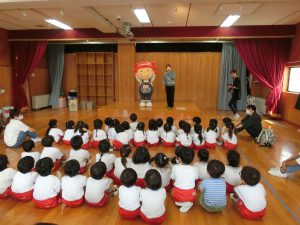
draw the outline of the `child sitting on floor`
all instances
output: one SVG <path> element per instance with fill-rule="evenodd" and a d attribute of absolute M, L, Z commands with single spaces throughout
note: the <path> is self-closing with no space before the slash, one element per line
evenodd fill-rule
<path fill-rule="evenodd" d="M 93 147 L 98 148 L 99 143 L 103 140 L 106 140 L 107 138 L 107 136 L 104 130 L 102 130 L 103 123 L 102 120 L 98 119 L 96 119 L 95 121 L 94 119 L 94 123 L 93 138 L 92 145 Z"/>
<path fill-rule="evenodd" d="M 193 117 L 193 123 L 194 123 L 191 129 L 191 134 L 193 135 L 195 131 L 195 129 L 194 131 L 195 126 L 201 126 L 201 122 L 202 122 L 200 117 L 196 116 L 197 117 Z"/>
<path fill-rule="evenodd" d="M 149 126 L 148 124 L 149 129 L 146 133 L 146 137 L 147 143 L 149 147 L 154 146 L 158 146 L 159 144 L 159 134 L 158 132 L 156 123 L 154 119 L 150 119 L 149 122 Z"/>
<path fill-rule="evenodd" d="M 177 129 L 175 125 L 174 124 L 174 118 L 172 117 L 167 117 L 166 122 L 167 123 L 170 125 L 172 131 L 176 134 Z"/>
<path fill-rule="evenodd" d="M 144 132 L 145 128 L 145 124 L 143 122 L 139 122 L 135 131 L 134 132 L 134 138 L 133 142 L 136 147 L 140 146 L 144 146 L 145 145 L 146 135 L 145 130 Z"/>
<path fill-rule="evenodd" d="M 210 177 L 207 171 L 207 166 L 209 158 L 209 151 L 206 149 L 200 149 L 198 152 L 198 154 L 199 162 L 194 163 L 194 166 L 197 167 L 198 171 L 198 177 L 199 181 L 201 181 L 205 179 Z"/>
<path fill-rule="evenodd" d="M 131 143 L 132 145 L 133 141 L 133 133 L 134 133 L 132 129 L 130 129 L 130 126 L 128 122 L 127 121 L 123 121 L 122 124 L 123 127 L 125 132 L 127 133 L 129 143 Z"/>
<path fill-rule="evenodd" d="M 153 169 L 152 169 L 147 172 L 145 176 L 146 188 L 141 190 L 140 195 L 141 206 L 140 211 L 140 216 L 143 221 L 148 224 L 161 224 L 166 218 L 166 210 L 165 205 L 166 195 L 166 191 L 162 186 L 162 179 L 160 174 L 157 170 Z"/>
<path fill-rule="evenodd" d="M 100 142 L 99 147 L 99 149 L 98 147 L 100 153 L 97 153 L 96 156 L 96 160 L 94 161 L 98 162 L 101 161 L 105 163 L 107 169 L 106 176 L 112 178 L 113 176 L 114 163 L 115 159 L 116 158 L 114 154 L 109 152 L 109 151 L 111 147 L 110 142 L 106 140 Z"/>
<path fill-rule="evenodd" d="M 221 136 L 222 135 L 226 132 L 227 128 L 226 126 L 227 124 L 232 122 L 232 119 L 228 117 L 225 117 L 222 119 L 223 125 L 221 132 Z"/>
<path fill-rule="evenodd" d="M 232 122 L 228 122 L 226 125 L 226 129 L 225 133 L 222 134 L 221 139 L 222 139 L 224 148 L 228 150 L 235 150 L 237 146 L 237 137 L 234 132 L 234 124 Z"/>
<path fill-rule="evenodd" d="M 114 171 L 112 177 L 114 181 L 115 184 L 120 185 L 122 184 L 120 178 L 121 175 L 123 171 L 127 168 L 129 168 L 132 162 L 131 158 L 128 158 L 131 152 L 131 148 L 129 145 L 125 145 L 121 148 L 120 153 L 120 157 L 115 158 L 114 165 Z"/>
<path fill-rule="evenodd" d="M 115 129 L 117 133 L 115 140 L 112 143 L 115 150 L 119 150 L 121 149 L 123 145 L 128 145 L 129 143 L 129 139 L 128 135 L 125 131 L 122 125 L 121 124 L 117 125 Z"/>
<path fill-rule="evenodd" d="M 194 133 L 192 134 L 193 144 L 193 149 L 197 149 L 196 150 L 200 149 L 204 149 L 205 147 L 205 141 L 203 129 L 201 125 L 195 125 L 194 128 Z"/>
<path fill-rule="evenodd" d="M 84 198 L 84 188 L 86 185 L 86 180 L 87 180 L 86 176 L 80 175 L 79 173 L 80 169 L 80 165 L 78 161 L 74 159 L 67 161 L 64 167 L 64 170 L 65 176 L 63 176 L 61 180 L 62 198 L 62 203 L 70 207 L 77 207 L 83 204 Z"/>
<path fill-rule="evenodd" d="M 112 118 L 110 117 L 106 117 L 104 121 L 105 125 L 104 130 L 107 135 L 108 133 L 108 132 L 111 126 L 112 122 Z"/>
<path fill-rule="evenodd" d="M 71 137 L 72 138 L 75 134 L 74 130 L 75 122 L 72 120 L 68 120 L 70 121 L 67 121 L 65 125 L 66 127 L 66 129 L 64 133 L 63 142 L 66 144 L 70 144 Z"/>
<path fill-rule="evenodd" d="M 36 207 L 39 208 L 47 209 L 48 208 L 52 208 L 56 207 L 59 203 L 59 196 L 61 188 L 61 183 L 59 178 L 53 175 L 51 175 L 52 169 L 54 165 L 52 159 L 48 157 L 46 157 L 39 160 L 36 165 L 36 170 L 39 175 L 36 180 L 34 187 L 33 196 L 33 201 Z"/>
<path fill-rule="evenodd" d="M 54 142 L 54 138 L 50 135 L 49 135 L 45 137 L 44 137 L 41 142 L 44 147 L 40 156 L 40 159 L 47 157 L 50 157 L 52 160 L 54 164 L 53 171 L 57 170 L 59 168 L 61 161 L 63 157 L 63 153 L 57 148 L 52 146 Z"/>
<path fill-rule="evenodd" d="M 188 147 L 192 147 L 192 138 L 190 134 L 191 127 L 190 124 L 185 122 L 183 125 L 183 133 L 182 133 L 176 138 L 177 142 L 177 144 L 183 146 Z"/>
<path fill-rule="evenodd" d="M 135 113 L 131 113 L 130 116 L 131 124 L 130 122 L 130 127 L 133 132 L 137 129 L 137 126 L 139 122 L 137 120 L 137 115 Z"/>
<path fill-rule="evenodd" d="M 181 134 L 185 133 L 184 132 L 183 128 L 186 122 L 184 120 L 180 120 L 178 124 L 179 128 L 178 130 L 177 128 L 176 135 L 177 137 Z"/>
<path fill-rule="evenodd" d="M 213 119 L 211 119 L 209 123 L 209 125 L 205 133 L 205 146 L 210 149 L 215 148 L 217 144 L 217 139 L 219 135 L 218 133 L 217 120 Z"/>
<path fill-rule="evenodd" d="M 8 159 L 6 155 L 0 154 L 0 199 L 3 199 L 9 197 L 10 189 L 11 189 L 11 185 L 13 181 L 13 177 L 14 177 L 17 171 L 11 168 L 7 168 L 7 166 L 9 163 Z"/>
<path fill-rule="evenodd" d="M 163 153 L 157 153 L 151 160 L 151 162 L 154 162 L 155 164 L 154 168 L 160 173 L 162 181 L 162 187 L 166 189 L 168 192 L 171 188 L 171 169 L 169 165 L 169 158 Z"/>
<path fill-rule="evenodd" d="M 82 138 L 83 143 L 82 146 L 83 149 L 88 149 L 90 146 L 91 145 L 90 140 L 90 136 L 92 133 L 92 132 L 88 130 L 88 125 L 82 121 L 78 121 L 75 127 L 74 134 L 74 136 L 77 135 L 81 136 Z"/>
<path fill-rule="evenodd" d="M 62 140 L 63 136 L 64 136 L 64 132 L 61 129 L 57 128 L 58 124 L 57 120 L 55 119 L 51 119 L 48 124 L 49 126 L 46 132 L 46 136 L 49 135 L 53 136 L 55 141 L 55 143 L 57 143 Z"/>
<path fill-rule="evenodd" d="M 21 158 L 25 157 L 26 156 L 30 156 L 34 158 L 35 163 L 35 165 L 38 160 L 39 160 L 40 156 L 40 152 L 32 151 L 35 149 L 35 145 L 34 141 L 30 140 L 25 140 L 27 141 L 24 141 L 22 145 L 23 147 L 24 152 L 21 153 Z"/>
<path fill-rule="evenodd" d="M 120 124 L 120 121 L 117 119 L 113 119 L 110 126 L 108 130 L 108 134 L 107 134 L 109 142 L 110 140 L 111 142 L 115 140 L 117 133 L 115 127 L 116 129 L 116 126 Z"/>
<path fill-rule="evenodd" d="M 162 142 L 164 147 L 174 147 L 175 145 L 175 141 L 176 137 L 174 132 L 172 131 L 171 127 L 167 122 L 164 126 L 164 130 L 161 135 Z"/>
<path fill-rule="evenodd" d="M 155 120 L 158 130 L 159 137 L 161 137 L 162 132 L 164 131 L 163 120 L 161 118 L 157 118 L 159 119 L 156 119 L 156 122 Z"/>

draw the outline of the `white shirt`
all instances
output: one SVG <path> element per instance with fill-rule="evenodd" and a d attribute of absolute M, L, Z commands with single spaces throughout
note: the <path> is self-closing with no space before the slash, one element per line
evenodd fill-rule
<path fill-rule="evenodd" d="M 161 135 L 164 131 L 164 127 L 162 126 L 160 127 L 158 127 L 159 138 L 160 136 L 161 138 Z"/>
<path fill-rule="evenodd" d="M 119 207 L 125 210 L 130 211 L 134 211 L 140 207 L 140 198 L 139 200 L 141 188 L 137 186 L 135 186 L 127 187 L 123 185 L 119 187 Z"/>
<path fill-rule="evenodd" d="M 208 162 L 203 162 L 202 161 L 194 163 L 194 166 L 197 167 L 198 171 L 198 177 L 200 180 L 204 180 L 205 179 L 210 178 L 210 176 L 207 171 L 207 166 Z"/>
<path fill-rule="evenodd" d="M 147 171 L 151 169 L 151 167 L 149 163 L 139 164 L 134 164 L 132 161 L 131 166 L 131 168 L 135 170 L 137 174 L 138 179 L 142 179 L 144 178 Z"/>
<path fill-rule="evenodd" d="M 126 143 L 127 145 L 129 140 L 130 140 L 127 133 L 125 131 L 123 132 L 117 133 L 115 141 L 116 140 L 120 142 L 125 145 Z"/>
<path fill-rule="evenodd" d="M 193 143 L 198 146 L 202 146 L 205 142 L 205 139 L 203 134 L 202 136 L 203 138 L 201 143 L 199 139 L 199 134 L 197 133 L 193 133 L 192 135 Z"/>
<path fill-rule="evenodd" d="M 83 134 L 82 136 L 79 130 L 75 133 L 74 137 L 75 136 L 77 135 L 82 137 L 83 143 L 83 144 L 87 144 L 89 141 L 89 133 L 87 132 L 83 133 Z"/>
<path fill-rule="evenodd" d="M 81 149 L 77 150 L 71 149 L 69 156 L 68 161 L 74 159 L 78 161 L 80 165 L 80 167 L 81 167 L 85 166 L 88 162 L 90 155 L 90 154 L 87 150 Z"/>
<path fill-rule="evenodd" d="M 107 136 L 104 130 L 98 129 L 94 129 L 93 132 L 93 140 L 95 141 L 99 141 L 106 140 L 107 138 Z"/>
<path fill-rule="evenodd" d="M 128 136 L 128 139 L 129 141 L 133 139 L 133 130 L 129 129 L 124 131 L 127 133 Z"/>
<path fill-rule="evenodd" d="M 108 131 L 110 127 L 107 125 L 105 125 L 104 130 L 107 135 L 108 133 Z"/>
<path fill-rule="evenodd" d="M 35 172 L 29 172 L 25 174 L 21 173 L 22 172 L 17 172 L 14 177 L 13 180 L 11 187 L 11 188 L 14 193 L 24 193 L 32 190 L 36 179 L 38 174 Z"/>
<path fill-rule="evenodd" d="M 137 142 L 141 142 L 145 141 L 146 137 L 146 136 L 145 132 L 138 130 L 137 129 L 134 133 L 134 141 Z"/>
<path fill-rule="evenodd" d="M 21 131 L 26 132 L 29 130 L 29 126 L 28 126 L 21 121 L 19 120 L 14 119 L 10 119 L 9 123 L 6 126 L 4 132 L 4 141 L 7 146 L 10 147 L 14 146 L 16 144 L 18 136 Z"/>
<path fill-rule="evenodd" d="M 187 190 L 195 188 L 195 182 L 198 178 L 198 172 L 197 167 L 189 165 L 185 165 L 177 164 L 179 165 L 174 165 L 172 169 L 171 177 L 175 182 L 174 181 L 174 186 L 180 189 Z"/>
<path fill-rule="evenodd" d="M 52 160 L 54 162 L 61 159 L 63 155 L 61 151 L 57 148 L 53 147 L 44 147 L 42 152 L 40 156 L 40 159 L 47 157 L 50 157 Z"/>
<path fill-rule="evenodd" d="M 184 133 L 183 128 L 182 130 L 181 128 L 176 131 L 176 136 L 180 136 L 179 135 Z"/>
<path fill-rule="evenodd" d="M 85 198 L 88 202 L 93 204 L 98 203 L 103 199 L 105 191 L 109 189 L 113 181 L 112 180 L 112 179 L 104 177 L 103 179 L 97 180 L 91 177 L 90 176 L 87 180 L 86 185 Z"/>
<path fill-rule="evenodd" d="M 6 191 L 8 187 L 10 187 L 13 181 L 13 177 L 14 177 L 17 171 L 11 168 L 7 168 L 0 172 L 0 194 L 2 194 Z"/>
<path fill-rule="evenodd" d="M 225 141 L 226 141 L 232 144 L 236 145 L 237 143 L 237 137 L 233 132 L 232 134 L 232 138 L 230 138 L 228 133 L 227 132 L 223 134 L 222 137 L 224 140 Z"/>
<path fill-rule="evenodd" d="M 224 178 L 226 182 L 233 186 L 235 186 L 240 185 L 242 181 L 241 182 L 240 173 L 242 169 L 241 167 L 234 167 L 227 165 L 225 167 L 225 171 L 223 175 L 221 176 Z"/>
<path fill-rule="evenodd" d="M 216 142 L 216 141 L 218 137 L 218 133 L 214 131 L 210 130 L 207 132 L 206 130 L 204 134 L 206 142 L 210 143 L 211 144 L 217 143 Z"/>
<path fill-rule="evenodd" d="M 100 159 L 100 157 L 101 157 L 101 161 L 105 164 L 107 168 L 107 172 L 111 171 L 113 169 L 115 158 L 116 158 L 114 154 L 110 153 L 105 153 L 101 156 L 101 154 L 97 153 L 96 156 L 96 161 L 97 163 Z"/>
<path fill-rule="evenodd" d="M 82 198 L 84 194 L 84 186 L 85 188 L 87 178 L 85 176 L 81 175 L 77 175 L 73 177 L 65 176 L 63 176 L 61 181 L 62 193 L 62 198 L 68 201 L 73 201 L 78 200 Z"/>
<path fill-rule="evenodd" d="M 114 175 L 118 178 L 120 179 L 121 174 L 125 169 L 125 168 L 122 163 L 121 160 L 123 158 L 119 157 L 117 158 L 115 158 L 114 165 Z M 128 169 L 130 167 L 132 162 L 131 158 L 126 158 L 127 162 L 126 166 L 127 166 Z"/>
<path fill-rule="evenodd" d="M 130 129 L 134 131 L 137 129 L 137 126 L 139 122 L 135 121 L 137 122 L 132 122 L 128 125 L 130 125 Z"/>
<path fill-rule="evenodd" d="M 173 143 L 175 142 L 175 133 L 172 131 L 167 132 L 163 131 L 161 135 L 161 137 L 164 142 Z"/>
<path fill-rule="evenodd" d="M 74 129 L 67 129 L 64 134 L 63 140 L 66 141 L 70 141 L 72 137 L 74 137 L 75 136 Z"/>
<path fill-rule="evenodd" d="M 115 140 L 115 138 L 117 134 L 116 130 L 114 129 L 116 128 L 111 127 L 110 129 L 109 127 L 108 134 L 108 139 L 111 140 Z"/>
<path fill-rule="evenodd" d="M 64 136 L 64 133 L 61 129 L 57 128 L 51 128 L 48 134 L 49 135 L 53 136 L 53 137 L 56 143 L 57 142 L 61 139 L 60 138 Z"/>
<path fill-rule="evenodd" d="M 146 138 L 148 143 L 153 144 L 158 143 L 159 141 L 159 134 L 157 130 L 153 131 L 152 130 L 148 130 L 146 133 Z"/>
<path fill-rule="evenodd" d="M 176 134 L 177 129 L 175 125 L 172 125 L 171 130 Z"/>
<path fill-rule="evenodd" d="M 234 189 L 239 198 L 241 199 L 247 208 L 248 209 L 253 212 L 258 212 L 263 210 L 266 206 L 266 198 L 265 200 L 266 194 L 265 189 L 261 183 L 258 183 L 258 184 L 254 186 L 246 185 L 240 185 L 236 187 Z"/>
<path fill-rule="evenodd" d="M 153 190 L 146 188 L 147 189 L 142 189 L 140 193 L 141 208 L 140 210 L 148 219 L 161 217 L 165 212 L 166 211 L 165 207 L 166 191 L 163 187 L 157 190 Z"/>
<path fill-rule="evenodd" d="M 60 191 L 61 187 L 60 179 L 57 177 L 53 175 L 49 175 L 44 177 L 42 176 L 38 176 L 35 183 L 34 188 L 33 195 L 34 199 L 38 200 L 40 201 L 49 199 L 54 197 L 58 195 Z"/>
<path fill-rule="evenodd" d="M 26 156 L 32 156 L 30 157 L 34 158 L 34 166 L 39 159 L 40 159 L 40 154 L 41 156 L 40 152 L 22 152 L 21 154 L 21 158 L 24 158 Z"/>
<path fill-rule="evenodd" d="M 153 169 L 155 169 L 160 173 L 162 180 L 162 187 L 165 187 L 169 185 L 170 184 L 171 176 L 171 172 L 172 172 L 171 168 L 167 167 L 163 168 L 157 168 L 159 167 L 155 168 Z"/>
<path fill-rule="evenodd" d="M 191 146 L 192 142 L 192 138 L 190 134 L 186 135 L 186 133 L 183 133 L 179 135 L 176 139 L 179 143 L 180 141 L 180 144 L 187 147 Z"/>

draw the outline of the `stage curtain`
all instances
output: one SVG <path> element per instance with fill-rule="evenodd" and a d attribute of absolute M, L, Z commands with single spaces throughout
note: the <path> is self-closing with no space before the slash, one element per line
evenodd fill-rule
<path fill-rule="evenodd" d="M 263 85 L 271 89 L 270 93 L 266 100 L 266 113 L 270 114 L 274 113 L 278 114 L 279 108 L 279 102 L 282 89 L 283 78 L 284 68 L 288 60 L 289 53 L 290 47 L 290 39 L 242 39 L 234 41 L 240 55 L 243 61 L 255 79 L 259 80 Z"/>
<path fill-rule="evenodd" d="M 49 101 L 49 105 L 53 107 L 58 106 L 59 99 L 63 74 L 64 62 L 64 45 L 62 44 L 50 44 L 52 45 L 48 45 L 47 52 L 48 67 L 49 71 L 51 86 L 51 93 Z"/>
<path fill-rule="evenodd" d="M 11 54 L 12 76 L 13 103 L 14 107 L 18 108 L 27 107 L 28 103 L 23 86 L 25 82 L 32 73 L 40 61 L 45 52 L 47 46 L 47 42 L 10 42 Z"/>
<path fill-rule="evenodd" d="M 233 82 L 229 72 L 233 69 L 236 69 L 241 81 L 241 100 L 239 101 L 237 106 L 238 110 L 244 110 L 246 107 L 247 97 L 246 74 L 246 67 L 239 55 L 235 47 L 233 42 L 231 43 L 223 43 L 222 54 L 221 65 L 219 78 L 220 80 L 219 84 L 218 103 L 218 110 L 229 110 L 228 103 L 231 98 L 231 93 L 228 92 L 227 84 Z"/>

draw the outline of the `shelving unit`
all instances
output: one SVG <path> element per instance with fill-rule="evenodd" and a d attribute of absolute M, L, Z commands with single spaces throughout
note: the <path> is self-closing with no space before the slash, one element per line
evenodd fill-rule
<path fill-rule="evenodd" d="M 79 101 L 87 100 L 88 101 L 94 101 L 97 106 L 102 106 L 114 102 L 115 98 L 114 76 L 113 53 L 107 52 L 84 52 L 82 53 L 77 53 L 78 81 L 78 95 Z"/>

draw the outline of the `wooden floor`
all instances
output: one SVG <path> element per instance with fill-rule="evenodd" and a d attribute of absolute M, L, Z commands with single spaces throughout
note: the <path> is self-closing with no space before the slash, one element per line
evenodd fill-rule
<path fill-rule="evenodd" d="M 287 180 L 270 176 L 267 172 L 268 169 L 277 165 L 282 160 L 299 151 L 300 147 L 300 134 L 294 126 L 282 121 L 264 121 L 264 127 L 271 127 L 276 133 L 278 140 L 272 149 L 262 148 L 251 142 L 247 134 L 242 132 L 239 136 L 239 146 L 238 150 L 242 157 L 242 164 L 254 166 L 259 169 L 262 175 L 262 182 L 267 192 L 267 214 L 263 221 L 248 221 L 239 216 L 236 206 L 228 196 L 227 208 L 221 213 L 208 213 L 204 211 L 196 200 L 192 209 L 186 214 L 179 213 L 178 209 L 174 204 L 169 194 L 166 201 L 167 215 L 167 219 L 164 224 L 189 225 L 196 225 L 203 224 L 208 225 L 229 224 L 234 225 L 249 224 L 288 225 L 299 224 L 300 212 L 300 193 L 299 189 L 300 181 L 300 173 L 296 173 L 292 175 Z M 24 121 L 31 126 L 37 129 L 40 136 L 44 135 L 47 125 L 49 119 L 56 118 L 60 123 L 59 127 L 64 128 L 64 122 L 70 119 L 87 121 L 92 128 L 92 121 L 96 118 L 104 119 L 105 116 L 113 116 L 122 119 L 126 119 L 131 112 L 131 110 L 137 112 L 138 116 L 144 121 L 150 118 L 165 117 L 172 114 L 177 120 L 185 117 L 188 121 L 195 115 L 199 115 L 202 119 L 204 126 L 207 126 L 209 118 L 215 118 L 220 121 L 222 117 L 230 115 L 230 112 L 222 112 L 214 110 L 201 110 L 195 104 L 186 102 L 176 103 L 177 108 L 171 109 L 165 108 L 164 103 L 154 103 L 153 110 L 140 110 L 137 104 L 129 103 L 118 103 L 92 111 L 86 111 L 70 112 L 66 109 L 48 109 L 26 113 Z M 34 208 L 33 203 L 20 203 L 10 199 L 0 201 L 0 223 L 5 225 L 14 224 L 27 225 L 39 222 L 49 222 L 59 224 L 75 225 L 84 224 L 92 225 L 95 224 L 102 225 L 113 224 L 117 225 L 136 224 L 143 224 L 140 220 L 134 221 L 128 221 L 122 220 L 118 214 L 118 206 L 117 197 L 111 197 L 108 205 L 102 208 L 92 208 L 85 205 L 79 208 L 64 208 L 60 206 L 50 210 L 43 210 Z M 15 168 L 22 149 L 13 150 L 5 147 L 1 137 L 0 150 L 1 154 L 7 154 L 11 164 L 11 167 Z M 220 146 L 215 149 L 210 151 L 210 158 L 220 159 L 226 164 L 224 151 Z M 156 147 L 149 150 L 153 154 L 159 151 L 164 152 L 170 156 L 173 155 L 173 149 L 166 149 L 162 147 Z M 58 146 L 67 157 L 69 148 L 62 144 Z M 96 149 L 90 149 L 93 156 L 92 160 L 95 160 Z M 42 148 L 39 142 L 35 148 L 40 152 Z"/>

